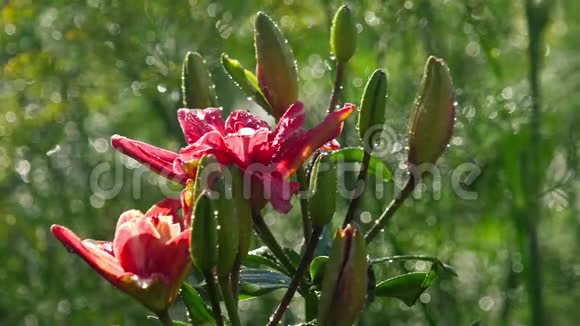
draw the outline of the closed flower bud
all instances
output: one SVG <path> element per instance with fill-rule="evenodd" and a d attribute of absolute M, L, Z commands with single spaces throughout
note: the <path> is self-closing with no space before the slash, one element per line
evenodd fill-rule
<path fill-rule="evenodd" d="M 361 105 L 360 104 L 357 126 L 360 138 L 364 143 L 366 149 L 371 150 L 374 144 L 372 144 L 373 135 L 367 134 L 370 132 L 380 132 L 385 121 L 385 117 L 387 93 L 387 78 L 385 72 L 377 68 L 369 79 L 364 90 Z"/>
<path fill-rule="evenodd" d="M 452 79 L 448 68 L 443 60 L 435 57 L 429 57 L 425 66 L 421 87 L 416 99 L 414 109 L 411 118 L 410 127 L 409 144 L 408 163 L 415 166 L 427 163 L 434 164 L 445 149 L 448 143 L 453 131 L 455 116 L 455 99 Z"/>
<path fill-rule="evenodd" d="M 337 176 L 335 167 L 328 154 L 321 154 L 316 160 L 313 166 L 309 186 L 309 190 L 311 197 L 308 203 L 309 212 L 313 225 L 321 227 L 330 222 L 335 211 L 336 203 Z"/>
<path fill-rule="evenodd" d="M 367 285 L 367 264 L 365 242 L 364 238 L 357 229 L 348 224 L 344 229 L 337 230 L 333 243 L 328 263 L 326 264 L 322 286 L 318 315 L 318 326 L 353 326 L 366 301 Z"/>
<path fill-rule="evenodd" d="M 188 108 L 204 108 L 217 106 L 217 100 L 211 76 L 205 65 L 202 57 L 196 52 L 188 52 L 185 57 L 182 67 L 182 86 L 181 84 L 183 105 Z"/>
<path fill-rule="evenodd" d="M 350 8 L 346 5 L 344 5 L 338 9 L 335 15 L 332 23 L 330 44 L 332 53 L 336 56 L 337 61 L 341 63 L 346 63 L 353 56 L 356 49 L 356 42 L 357 32 L 354 20 Z"/>
<path fill-rule="evenodd" d="M 290 105 L 294 104 L 298 98 L 298 82 L 296 65 L 294 56 L 287 42 L 278 28 L 266 14 L 259 12 L 256 17 L 255 22 L 255 37 L 256 59 L 257 63 L 256 72 L 260 87 L 271 106 L 273 115 L 277 118 L 281 117 Z"/>
<path fill-rule="evenodd" d="M 244 179 L 242 171 L 236 166 L 232 165 L 227 167 L 232 177 L 232 195 L 234 210 L 237 219 L 239 236 L 238 243 L 239 243 L 238 254 L 240 260 L 244 258 L 248 253 L 251 244 L 252 226 L 252 221 L 250 199 L 244 194 L 244 184 L 243 186 Z"/>
<path fill-rule="evenodd" d="M 196 267 L 205 275 L 210 274 L 217 263 L 217 258 L 218 254 L 217 247 L 217 221 L 211 199 L 206 194 L 202 194 L 197 200 L 194 209 L 191 231 L 191 242 L 190 249 L 192 260 Z"/>
<path fill-rule="evenodd" d="M 236 207 L 233 205 L 230 190 L 225 188 L 231 186 L 231 180 L 226 180 L 222 177 L 216 184 L 216 189 L 218 198 L 212 201 L 214 211 L 216 215 L 218 224 L 217 231 L 218 239 L 217 243 L 218 247 L 218 253 L 217 270 L 218 276 L 224 276 L 228 274 L 232 271 L 238 253 L 239 241 L 239 223 L 236 214 Z"/>

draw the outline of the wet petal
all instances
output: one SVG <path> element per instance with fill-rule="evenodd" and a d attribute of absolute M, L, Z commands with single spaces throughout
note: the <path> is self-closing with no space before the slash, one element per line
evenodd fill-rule
<path fill-rule="evenodd" d="M 178 110 L 178 119 L 185 137 L 188 144 L 194 143 L 205 134 L 212 131 L 216 131 L 223 135 L 224 131 L 224 122 L 221 114 L 221 110 L 217 108 L 197 109 L 182 109 L 184 108 Z"/>
<path fill-rule="evenodd" d="M 124 272 L 116 258 L 109 254 L 106 250 L 100 249 L 100 246 L 91 244 L 91 241 L 84 242 L 70 230 L 60 225 L 53 225 L 51 228 L 51 232 L 63 245 L 77 254 L 108 281 L 117 286 L 120 286 L 117 280 Z"/>
<path fill-rule="evenodd" d="M 282 173 L 283 178 L 287 178 L 299 168 L 310 156 L 313 152 L 339 135 L 342 129 L 342 123 L 353 113 L 355 109 L 354 105 L 346 104 L 343 109 L 328 114 L 322 122 L 315 127 L 309 130 L 298 140 L 286 146 L 290 148 L 281 148 L 281 152 L 283 152 L 283 156 L 277 164 L 275 169 Z"/>
<path fill-rule="evenodd" d="M 153 205 L 145 214 L 146 217 L 161 216 L 171 216 L 173 219 L 173 223 L 180 223 L 181 225 L 182 220 L 179 215 L 179 211 L 181 208 L 181 203 L 179 199 L 170 198 L 166 198 Z"/>
<path fill-rule="evenodd" d="M 295 133 L 300 131 L 303 126 L 305 121 L 304 106 L 302 102 L 296 102 L 295 104 L 291 105 L 288 109 L 280 119 L 278 124 L 273 134 L 273 139 L 272 139 L 274 147 L 278 146 L 286 139 L 290 138 Z"/>
<path fill-rule="evenodd" d="M 270 132 L 265 127 L 258 130 L 247 128 L 241 128 L 237 134 L 231 134 L 224 137 L 224 141 L 230 151 L 231 155 L 235 157 L 241 168 L 243 168 L 252 163 L 259 163 L 268 164 L 271 159 L 269 148 L 268 140 Z"/>
<path fill-rule="evenodd" d="M 173 171 L 173 162 L 178 156 L 176 153 L 163 149 L 138 141 L 117 135 L 113 135 L 111 139 L 112 146 L 123 154 L 127 155 L 143 164 L 155 172 L 173 181 L 185 184 L 186 179 L 185 175 L 177 174 Z"/>
<path fill-rule="evenodd" d="M 245 128 L 250 128 L 256 130 L 263 128 L 269 129 L 270 127 L 267 123 L 248 111 L 240 110 L 236 110 L 230 114 L 225 124 L 225 131 L 228 133 L 237 133 L 240 129 Z"/>
<path fill-rule="evenodd" d="M 132 273 L 142 277 L 146 277 L 157 271 L 162 270 L 163 267 L 155 264 L 156 256 L 163 254 L 163 243 L 160 239 L 159 233 L 153 224 L 150 218 L 137 218 L 122 224 L 117 228 L 113 245 L 114 253 L 118 260 L 124 271 Z"/>

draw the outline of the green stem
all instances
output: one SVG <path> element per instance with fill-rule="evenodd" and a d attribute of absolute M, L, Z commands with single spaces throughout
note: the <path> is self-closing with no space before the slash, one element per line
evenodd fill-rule
<path fill-rule="evenodd" d="M 322 227 L 315 227 L 309 241 L 299 266 L 282 300 L 271 317 L 268 326 L 274 326 L 278 325 L 281 319 L 288 308 L 291 301 L 295 294 L 312 259 L 322 231 Z"/>
<path fill-rule="evenodd" d="M 307 242 L 312 232 L 312 226 L 308 210 L 308 199 L 305 197 L 301 197 L 300 200 L 301 211 L 303 227 L 303 234 L 305 243 Z M 300 191 L 303 192 L 308 189 L 308 179 L 307 174 L 304 168 L 301 166 L 297 172 L 297 176 L 300 186 Z"/>
<path fill-rule="evenodd" d="M 227 310 L 230 322 L 232 326 L 241 326 L 241 324 L 238 312 L 237 302 L 234 297 L 233 290 L 231 286 L 230 279 L 227 275 L 223 277 L 219 277 L 219 282 L 223 299 Z"/>
<path fill-rule="evenodd" d="M 353 219 L 356 211 L 359 205 L 366 186 L 366 180 L 368 172 L 369 163 L 370 163 L 371 156 L 370 152 L 365 150 L 360 170 L 357 179 L 355 190 L 361 185 L 361 193 L 358 195 L 355 193 L 351 201 L 346 215 L 343 224 L 343 228 L 347 226 Z"/>
<path fill-rule="evenodd" d="M 541 96 L 539 75 L 540 75 L 542 35 L 546 26 L 549 8 L 540 5 L 531 0 L 526 0 L 526 15 L 529 39 L 528 51 L 529 61 L 529 80 L 532 104 L 532 108 L 530 116 L 530 145 L 528 155 L 522 159 L 528 161 L 528 168 L 523 171 L 523 179 L 527 181 L 527 196 L 525 212 L 525 230 L 527 234 L 526 277 L 531 317 L 531 325 L 538 326 L 545 324 L 545 318 L 543 302 L 541 267 L 541 256 L 538 237 L 537 224 L 541 216 L 541 205 L 535 194 L 540 192 L 542 180 L 542 174 L 540 163 L 540 158 L 542 150 L 541 133 Z"/>
<path fill-rule="evenodd" d="M 162 311 L 158 313 L 157 314 L 157 315 L 162 325 L 167 326 L 173 326 L 174 324 L 169 314 L 168 309 L 166 309 Z"/>
<path fill-rule="evenodd" d="M 216 323 L 217 326 L 223 326 L 224 324 L 222 316 L 221 311 L 219 300 L 219 289 L 216 283 L 215 278 L 213 274 L 210 273 L 205 275 L 206 282 L 208 291 L 208 296 Z"/>
<path fill-rule="evenodd" d="M 409 196 L 412 193 L 415 186 L 415 177 L 411 173 L 407 182 L 400 193 L 399 193 L 395 199 L 393 199 L 389 205 L 382 214 L 377 221 L 364 237 L 368 245 L 371 241 L 375 238 L 398 209 Z"/>
<path fill-rule="evenodd" d="M 237 307 L 238 304 L 239 292 L 240 268 L 241 270 L 241 259 L 239 255 L 238 255 L 234 264 L 234 266 L 230 276 L 230 282 L 232 290 L 232 293 Z"/>
<path fill-rule="evenodd" d="M 277 241 L 272 233 L 266 224 L 259 210 L 260 209 L 253 208 L 252 211 L 253 225 L 256 232 L 264 243 L 270 250 L 282 265 L 288 274 L 293 275 L 296 273 L 296 269 L 285 252 Z"/>
<path fill-rule="evenodd" d="M 334 111 L 335 110 L 342 90 L 342 86 L 344 74 L 344 64 L 340 62 L 337 59 L 336 64 L 336 74 L 334 86 L 332 94 L 330 100 L 328 111 L 329 113 Z"/>

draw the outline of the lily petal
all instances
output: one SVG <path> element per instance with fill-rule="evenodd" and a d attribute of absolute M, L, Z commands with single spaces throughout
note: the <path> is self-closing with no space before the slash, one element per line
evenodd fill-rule
<path fill-rule="evenodd" d="M 65 246 L 77 254 L 108 281 L 114 285 L 121 288 L 122 286 L 118 280 L 124 273 L 124 272 L 117 259 L 97 245 L 92 245 L 90 241 L 83 241 L 71 231 L 65 227 L 58 225 L 51 225 L 51 233 Z"/>
<path fill-rule="evenodd" d="M 178 223 L 183 225 L 182 220 L 179 215 L 179 211 L 182 207 L 181 203 L 179 199 L 169 198 L 165 198 L 154 205 L 145 213 L 145 217 L 164 216 L 173 216 L 173 223 Z"/>
<path fill-rule="evenodd" d="M 111 143 L 113 147 L 122 153 L 127 155 L 143 164 L 155 172 L 173 181 L 184 184 L 187 179 L 185 175 L 177 174 L 173 171 L 173 161 L 179 156 L 176 153 L 163 149 L 138 141 L 117 135 L 111 137 Z"/>
<path fill-rule="evenodd" d="M 189 144 L 195 143 L 201 137 L 205 134 L 212 131 L 217 131 L 221 134 L 224 134 L 224 121 L 221 114 L 221 110 L 217 108 L 197 109 L 182 109 L 177 112 L 179 122 L 187 142 Z"/>
<path fill-rule="evenodd" d="M 354 105 L 350 104 L 346 104 L 343 108 L 327 115 L 323 121 L 315 127 L 307 131 L 299 140 L 292 143 L 284 152 L 283 156 L 276 166 L 276 170 L 282 173 L 282 178 L 287 178 L 293 174 L 310 156 L 317 149 L 338 136 L 341 132 L 343 123 L 356 109 Z"/>
<path fill-rule="evenodd" d="M 257 130 L 263 128 L 270 128 L 268 124 L 253 114 L 247 111 L 243 110 L 236 110 L 231 113 L 227 119 L 225 125 L 225 131 L 228 133 L 236 133 L 242 128 L 251 128 Z"/>

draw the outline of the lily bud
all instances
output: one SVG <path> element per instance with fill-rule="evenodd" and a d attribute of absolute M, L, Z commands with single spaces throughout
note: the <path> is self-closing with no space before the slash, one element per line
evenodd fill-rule
<path fill-rule="evenodd" d="M 164 199 L 149 209 L 145 214 L 136 210 L 130 210 L 123 213 L 118 220 L 113 241 L 82 240 L 74 233 L 65 227 L 58 225 L 52 225 L 51 230 L 52 234 L 70 250 L 76 253 L 101 275 L 112 284 L 136 299 L 152 311 L 158 313 L 165 311 L 174 302 L 182 283 L 190 269 L 190 262 L 188 252 L 190 233 L 178 213 L 181 207 L 179 200 L 173 199 Z"/>
<path fill-rule="evenodd" d="M 217 268 L 218 276 L 227 276 L 232 270 L 238 253 L 239 241 L 239 226 L 238 219 L 236 215 L 236 207 L 231 203 L 232 199 L 229 194 L 231 194 L 231 189 L 226 189 L 227 186 L 231 186 L 231 180 L 226 180 L 222 177 L 216 184 L 218 198 L 212 202 L 214 211 L 216 214 L 218 224 L 217 231 L 218 239 L 217 243 L 218 247 L 218 253 Z"/>
<path fill-rule="evenodd" d="M 210 74 L 205 65 L 202 57 L 196 52 L 188 52 L 185 57 L 182 67 L 181 83 L 183 105 L 188 108 L 198 108 L 217 107 L 217 100 L 213 83 Z"/>
<path fill-rule="evenodd" d="M 350 326 L 354 324 L 366 301 L 367 285 L 367 264 L 365 242 L 364 238 L 357 229 L 348 224 L 344 229 L 337 230 L 333 243 L 328 263 L 325 268 L 318 313 L 318 326 Z"/>
<path fill-rule="evenodd" d="M 420 90 L 415 101 L 414 110 L 411 117 L 409 144 L 408 163 L 415 166 L 425 163 L 435 163 L 446 147 L 451 137 L 453 131 L 455 116 L 455 99 L 452 79 L 448 68 L 444 60 L 431 56 L 426 63 Z"/>
<path fill-rule="evenodd" d="M 353 55 L 356 49 L 356 44 L 357 32 L 354 20 L 350 8 L 346 5 L 344 5 L 338 9 L 334 17 L 332 24 L 330 45 L 332 53 L 335 55 L 338 62 L 343 63 L 348 62 Z"/>
<path fill-rule="evenodd" d="M 217 221 L 211 199 L 204 192 L 197 200 L 194 209 L 191 231 L 191 238 L 190 251 L 193 263 L 205 275 L 210 274 L 217 263 L 218 252 L 217 247 Z"/>
<path fill-rule="evenodd" d="M 244 195 L 244 187 L 243 183 L 244 179 L 242 171 L 236 166 L 228 166 L 227 168 L 231 174 L 232 178 L 232 195 L 234 211 L 237 218 L 239 236 L 238 247 L 238 256 L 240 260 L 247 256 L 251 243 L 252 227 L 252 221 L 250 199 Z"/>
<path fill-rule="evenodd" d="M 295 103 L 298 98 L 298 83 L 297 70 L 294 56 L 284 37 L 278 28 L 270 18 L 264 12 L 258 12 L 255 21 L 255 37 L 256 59 L 257 63 L 256 72 L 260 87 L 271 106 L 273 115 L 278 119 L 282 116 L 289 106 Z"/>
<path fill-rule="evenodd" d="M 374 126 L 382 126 L 385 121 L 385 117 L 387 93 L 387 78 L 385 72 L 377 68 L 369 79 L 365 87 L 359 111 L 357 126 L 360 138 L 365 144 L 365 148 L 372 150 L 373 146 L 372 142 L 373 136 L 368 134 L 369 130 L 372 132 L 381 130 L 383 129 L 376 130 Z"/>
<path fill-rule="evenodd" d="M 336 205 L 336 199 L 337 179 L 336 169 L 328 154 L 321 154 L 316 160 L 313 166 L 309 186 L 309 190 L 311 197 L 308 203 L 309 212 L 313 225 L 320 227 L 322 227 L 330 222 L 335 211 Z"/>

